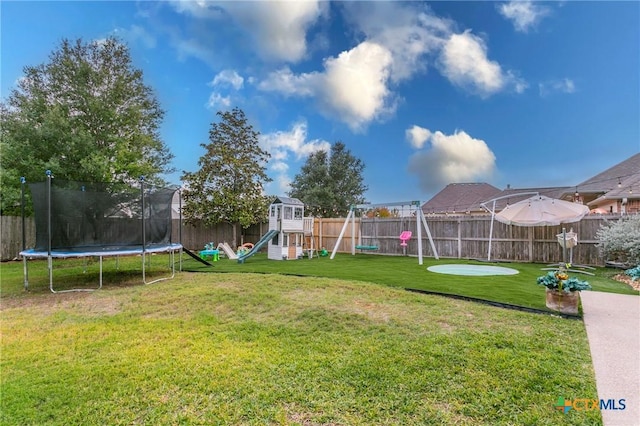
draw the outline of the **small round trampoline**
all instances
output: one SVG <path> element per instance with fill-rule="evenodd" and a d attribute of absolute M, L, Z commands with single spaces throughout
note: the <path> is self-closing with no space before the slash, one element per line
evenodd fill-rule
<path fill-rule="evenodd" d="M 442 265 L 436 265 L 428 267 L 427 270 L 436 273 L 455 275 L 476 276 L 507 275 L 515 275 L 519 273 L 519 271 L 512 268 L 488 265 L 451 264 L 446 264 Z"/>

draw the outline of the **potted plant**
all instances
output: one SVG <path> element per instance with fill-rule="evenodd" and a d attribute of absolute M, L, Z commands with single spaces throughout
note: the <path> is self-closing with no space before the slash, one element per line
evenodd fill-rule
<path fill-rule="evenodd" d="M 634 268 L 629 269 L 625 271 L 625 275 L 627 275 L 632 278 L 630 279 L 633 281 L 640 280 L 640 265 L 639 265 Z"/>
<path fill-rule="evenodd" d="M 579 291 L 591 289 L 591 287 L 587 281 L 582 281 L 575 277 L 570 277 L 564 267 L 557 270 L 549 272 L 545 275 L 537 278 L 537 283 L 546 287 L 546 306 L 552 310 L 567 314 L 578 314 Z"/>

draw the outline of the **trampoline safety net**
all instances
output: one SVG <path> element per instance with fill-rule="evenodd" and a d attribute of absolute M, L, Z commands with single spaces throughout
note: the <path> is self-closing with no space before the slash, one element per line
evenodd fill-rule
<path fill-rule="evenodd" d="M 49 192 L 47 188 L 47 181 L 28 184 L 33 198 L 36 227 L 36 240 L 35 251 L 48 251 L 49 238 L 48 234 L 49 222 L 51 227 L 51 249 L 70 251 L 109 251 L 143 246 L 164 245 L 171 243 L 171 204 L 176 189 L 156 187 L 144 184 L 143 189 L 116 183 L 86 183 L 51 179 L 50 204 L 51 211 L 49 220 Z"/>

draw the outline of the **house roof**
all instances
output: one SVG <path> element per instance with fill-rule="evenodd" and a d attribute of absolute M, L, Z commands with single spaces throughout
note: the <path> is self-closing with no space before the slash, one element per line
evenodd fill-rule
<path fill-rule="evenodd" d="M 296 198 L 285 197 L 283 196 L 279 196 L 271 203 L 274 204 L 282 204 L 297 205 L 304 206 L 303 202 Z"/>
<path fill-rule="evenodd" d="M 536 192 L 547 197 L 559 199 L 571 199 L 576 192 L 589 195 L 585 201 L 596 199 L 587 203 L 591 206 L 608 199 L 640 199 L 640 152 L 575 186 L 550 187 L 512 188 L 508 187 L 504 190 L 500 190 L 487 183 L 453 183 L 448 185 L 422 206 L 424 213 L 460 213 L 474 211 L 486 211 L 481 207 L 481 203 L 486 203 L 487 207 L 491 208 L 493 204 L 488 202 L 496 198 L 502 198 L 496 201 L 495 211 L 501 211 L 505 206 L 529 198 L 531 194 L 521 195 L 517 194 Z"/>
<path fill-rule="evenodd" d="M 628 191 L 629 187 L 637 183 L 640 176 L 640 152 L 611 167 L 583 182 L 577 185 L 579 193 L 608 193 L 613 191 L 624 190 Z M 620 188 L 617 187 L 620 182 Z"/>
<path fill-rule="evenodd" d="M 494 203 L 488 203 L 497 197 L 501 199 L 496 200 L 495 209 L 496 212 L 500 211 L 507 206 L 531 197 L 536 193 L 551 198 L 560 199 L 565 194 L 570 191 L 573 193 L 574 187 L 542 187 L 520 188 L 512 188 L 508 187 L 495 195 L 482 201 L 486 204 L 488 208 L 492 208 Z"/>
<path fill-rule="evenodd" d="M 625 198 L 630 199 L 640 199 L 640 173 L 636 174 L 620 180 L 621 184 L 619 188 L 617 186 L 617 182 L 615 188 L 609 191 L 587 204 L 590 206 L 596 206 L 606 200 L 621 200 Z"/>
<path fill-rule="evenodd" d="M 495 194 L 500 193 L 499 189 L 487 183 L 450 183 L 427 202 L 423 204 L 422 208 L 424 213 L 461 213 L 469 211 L 483 211 L 480 203 L 486 199 L 493 198 Z"/>

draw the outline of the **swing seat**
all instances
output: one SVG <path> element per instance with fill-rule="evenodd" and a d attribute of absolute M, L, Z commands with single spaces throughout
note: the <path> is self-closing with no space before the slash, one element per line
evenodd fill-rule
<path fill-rule="evenodd" d="M 372 245 L 355 245 L 356 249 L 362 250 L 366 250 L 373 251 L 378 250 L 378 246 Z"/>
<path fill-rule="evenodd" d="M 404 231 L 400 234 L 399 238 L 401 241 L 401 246 L 407 246 L 407 240 L 411 239 L 412 233 L 411 231 Z"/>

